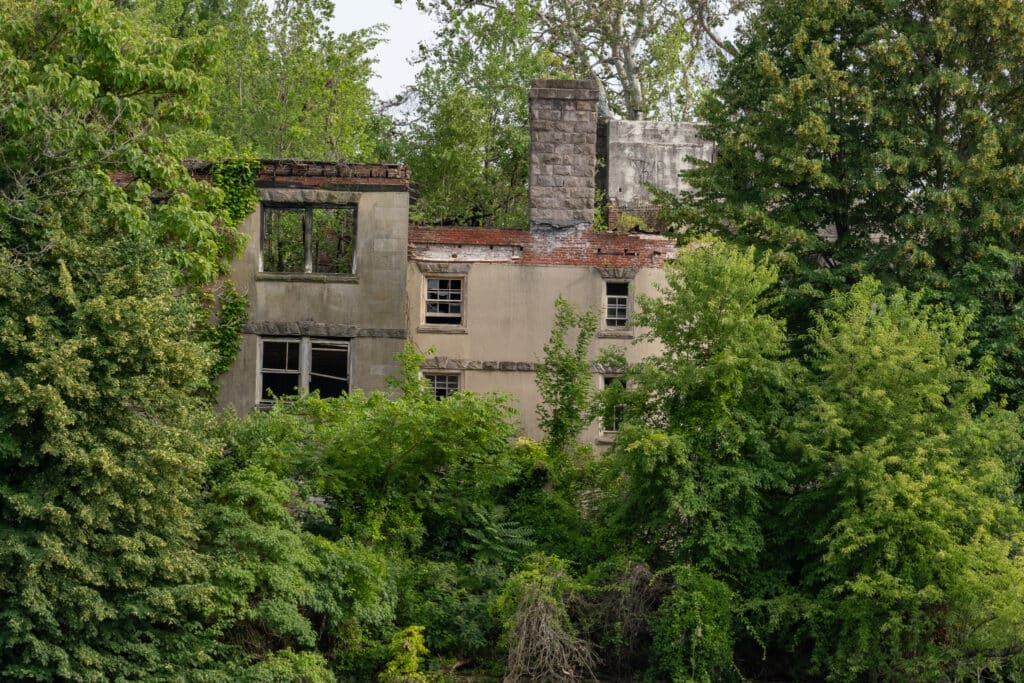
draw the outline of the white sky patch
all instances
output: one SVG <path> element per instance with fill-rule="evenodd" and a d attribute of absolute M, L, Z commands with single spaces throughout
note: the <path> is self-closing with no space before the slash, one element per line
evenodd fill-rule
<path fill-rule="evenodd" d="M 401 9 L 391 0 L 335 0 L 335 15 L 330 24 L 331 29 L 337 33 L 344 33 L 378 24 L 386 24 L 385 41 L 375 51 L 373 56 L 379 61 L 375 64 L 376 77 L 369 83 L 383 101 L 389 99 L 413 83 L 417 68 L 408 62 L 416 55 L 418 43 L 431 41 L 436 25 L 432 19 L 415 8 L 415 0 L 405 0 Z"/>

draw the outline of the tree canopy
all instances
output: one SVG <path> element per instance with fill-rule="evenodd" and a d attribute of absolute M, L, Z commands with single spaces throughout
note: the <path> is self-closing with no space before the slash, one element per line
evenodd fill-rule
<path fill-rule="evenodd" d="M 216 442 L 209 439 L 211 415 L 197 392 L 205 386 L 209 351 L 192 336 L 203 315 L 188 289 L 217 275 L 235 240 L 217 219 L 212 194 L 192 181 L 159 133 L 163 125 L 185 125 L 206 107 L 194 47 L 147 31 L 100 0 L 8 2 L 0 10 L 0 377 L 0 513 L 2 520 L 0 608 L 5 626 L 0 637 L 0 675 L 11 680 L 167 678 L 211 663 L 201 618 L 212 592 L 197 548 L 199 487 L 207 459 L 216 452 Z"/>
<path fill-rule="evenodd" d="M 868 272 L 887 283 L 926 288 L 932 300 L 963 306 L 974 313 L 980 337 L 979 353 L 993 353 L 1001 365 L 995 384 L 1016 403 L 1020 401 L 1018 326 L 1024 154 L 1021 104 L 1024 16 L 1015 2 L 984 7 L 956 0 L 928 4 L 823 2 L 810 7 L 786 0 L 764 2 L 739 31 L 734 57 L 720 63 L 719 84 L 698 109 L 705 137 L 717 144 L 717 160 L 684 174 L 696 193 L 682 197 L 677 219 L 696 229 L 717 232 L 774 252 L 783 273 L 786 315 L 797 332 L 808 328 L 810 311 L 835 287 L 847 287 Z"/>

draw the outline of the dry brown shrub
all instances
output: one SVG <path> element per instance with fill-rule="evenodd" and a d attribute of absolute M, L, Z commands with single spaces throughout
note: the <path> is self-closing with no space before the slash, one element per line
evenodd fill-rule
<path fill-rule="evenodd" d="M 579 681 L 595 679 L 593 671 L 598 661 L 590 643 L 574 634 L 564 605 L 558 596 L 553 595 L 545 581 L 538 580 L 525 583 L 508 637 L 509 652 L 504 683 L 515 683 L 519 681 L 545 681 L 555 683 L 575 683 Z"/>

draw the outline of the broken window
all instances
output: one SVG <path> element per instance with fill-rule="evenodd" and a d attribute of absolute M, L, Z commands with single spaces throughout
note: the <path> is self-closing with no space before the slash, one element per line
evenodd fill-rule
<path fill-rule="evenodd" d="M 427 278 L 425 320 L 426 324 L 451 325 L 461 325 L 463 321 L 463 280 L 459 278 L 432 278 Z"/>
<path fill-rule="evenodd" d="M 261 376 L 260 401 L 267 401 L 273 397 L 300 395 L 315 391 L 323 398 L 340 396 L 349 391 L 349 341 L 301 337 L 297 338 L 261 338 Z"/>
<path fill-rule="evenodd" d="M 270 273 L 306 273 L 353 274 L 353 264 L 356 221 L 355 206 L 294 206 L 264 205 L 262 213 L 262 271 Z"/>
<path fill-rule="evenodd" d="M 625 404 L 616 401 L 625 389 L 624 381 L 621 376 L 604 376 L 603 381 L 603 388 L 607 393 L 605 406 L 602 418 L 602 430 L 607 433 L 618 432 L 623 421 L 625 412 Z"/>
<path fill-rule="evenodd" d="M 437 399 L 443 399 L 457 392 L 460 387 L 460 378 L 458 374 L 446 373 L 425 373 L 424 378 L 429 382 L 429 388 Z"/>
<path fill-rule="evenodd" d="M 612 329 L 623 329 L 628 327 L 629 307 L 629 283 L 607 281 L 605 285 L 606 304 L 605 309 L 605 327 Z"/>

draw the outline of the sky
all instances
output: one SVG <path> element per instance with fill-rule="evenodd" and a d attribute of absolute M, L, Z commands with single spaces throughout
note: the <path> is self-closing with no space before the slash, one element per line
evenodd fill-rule
<path fill-rule="evenodd" d="M 375 69 L 378 76 L 369 84 L 384 101 L 399 93 L 404 87 L 412 84 L 416 69 L 407 62 L 416 52 L 419 41 L 429 41 L 433 34 L 434 22 L 415 8 L 415 0 L 406 0 L 399 9 L 392 0 L 335 0 L 335 15 L 330 27 L 337 33 L 344 33 L 381 23 L 389 26 L 385 35 L 386 42 L 379 46 L 374 55 L 378 60 Z"/>

